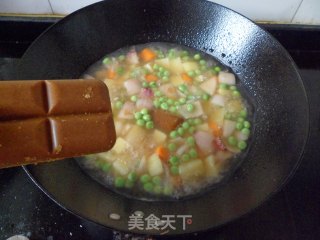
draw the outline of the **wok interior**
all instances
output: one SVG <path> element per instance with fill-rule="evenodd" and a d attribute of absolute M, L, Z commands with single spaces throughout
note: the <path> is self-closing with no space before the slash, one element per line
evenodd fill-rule
<path fill-rule="evenodd" d="M 159 201 L 147 202 L 127 198 L 108 191 L 84 174 L 73 159 L 65 161 L 26 167 L 30 174 L 41 187 L 62 206 L 76 214 L 106 226 L 124 231 L 128 231 L 128 216 L 139 209 L 147 216 L 152 213 L 157 216 L 165 214 L 191 214 L 194 222 L 184 232 L 181 228 L 170 233 L 175 234 L 205 230 L 222 224 L 244 214 L 256 207 L 272 193 L 278 190 L 296 167 L 304 148 L 308 132 L 308 111 L 305 91 L 291 58 L 276 40 L 251 22 L 230 10 L 209 2 L 193 0 L 185 2 L 179 1 L 141 1 L 120 0 L 122 1 L 107 1 L 92 5 L 65 18 L 52 28 L 35 42 L 26 53 L 17 69 L 16 79 L 36 79 L 77 78 L 93 63 L 104 55 L 122 47 L 150 42 L 169 42 L 184 45 L 210 54 L 232 69 L 240 79 L 240 87 L 255 104 L 254 129 L 251 146 L 242 164 L 229 181 L 207 193 L 191 199 L 167 203 Z M 119 221 L 109 219 L 109 213 L 118 213 L 121 217 Z M 145 232 L 159 234 L 158 230 Z"/>

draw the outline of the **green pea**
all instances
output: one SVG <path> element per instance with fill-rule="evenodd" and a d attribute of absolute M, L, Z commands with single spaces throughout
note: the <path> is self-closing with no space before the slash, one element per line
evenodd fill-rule
<path fill-rule="evenodd" d="M 118 67 L 116 71 L 118 73 L 116 74 L 122 75 L 124 73 L 125 69 L 122 67 Z"/>
<path fill-rule="evenodd" d="M 185 50 L 181 52 L 181 57 L 188 56 L 189 55 L 188 51 L 185 51 Z"/>
<path fill-rule="evenodd" d="M 168 99 L 167 102 L 169 105 L 173 105 L 174 101 L 173 99 Z"/>
<path fill-rule="evenodd" d="M 144 190 L 148 192 L 152 192 L 153 190 L 154 185 L 150 182 L 148 182 L 143 185 Z"/>
<path fill-rule="evenodd" d="M 190 150 L 189 153 L 190 157 L 192 158 L 196 158 L 198 155 L 197 150 L 196 152 L 196 148 L 195 150 L 194 148 Z"/>
<path fill-rule="evenodd" d="M 194 111 L 194 105 L 190 103 L 189 102 L 186 106 L 187 111 L 190 112 Z"/>
<path fill-rule="evenodd" d="M 174 104 L 176 106 L 177 106 L 181 105 L 179 101 L 175 101 Z"/>
<path fill-rule="evenodd" d="M 178 86 L 178 90 L 182 92 L 186 92 L 187 90 L 187 86 L 184 84 L 182 84 Z"/>
<path fill-rule="evenodd" d="M 243 129 L 243 125 L 244 127 L 243 123 L 239 122 L 236 124 L 236 129 L 240 130 Z"/>
<path fill-rule="evenodd" d="M 201 73 L 202 72 L 198 69 L 197 69 L 194 71 L 196 76 L 199 76 Z"/>
<path fill-rule="evenodd" d="M 156 97 L 160 97 L 162 95 L 161 91 L 157 90 L 156 90 L 154 94 Z"/>
<path fill-rule="evenodd" d="M 102 169 L 104 172 L 108 172 L 110 170 L 111 166 L 111 164 L 109 163 L 105 163 L 102 165 Z"/>
<path fill-rule="evenodd" d="M 145 121 L 143 119 L 139 119 L 136 121 L 137 125 L 142 126 L 146 125 L 145 124 Z"/>
<path fill-rule="evenodd" d="M 124 104 L 120 101 L 116 101 L 115 106 L 117 109 L 121 109 L 123 105 Z"/>
<path fill-rule="evenodd" d="M 169 162 L 171 165 L 175 165 L 175 166 L 179 164 L 179 158 L 177 156 L 173 156 L 169 158 Z"/>
<path fill-rule="evenodd" d="M 150 181 L 151 179 L 150 175 L 146 174 L 145 174 L 140 177 L 140 181 L 143 183 L 146 183 Z"/>
<path fill-rule="evenodd" d="M 159 69 L 159 65 L 155 64 L 154 63 L 153 68 L 154 70 L 158 70 Z"/>
<path fill-rule="evenodd" d="M 224 118 L 228 120 L 232 119 L 232 117 L 231 113 L 226 113 L 224 116 Z"/>
<path fill-rule="evenodd" d="M 144 88 L 148 87 L 149 86 L 148 82 L 143 82 L 142 85 Z"/>
<path fill-rule="evenodd" d="M 127 179 L 131 182 L 135 182 L 137 179 L 137 174 L 134 172 L 130 172 L 127 177 Z"/>
<path fill-rule="evenodd" d="M 250 134 L 250 130 L 247 128 L 243 128 L 241 131 L 242 133 L 248 136 Z"/>
<path fill-rule="evenodd" d="M 247 111 L 245 110 L 241 110 L 239 114 L 240 117 L 246 118 L 247 116 Z"/>
<path fill-rule="evenodd" d="M 125 183 L 125 187 L 128 188 L 132 188 L 134 186 L 134 182 L 128 181 L 128 179 Z"/>
<path fill-rule="evenodd" d="M 190 136 L 189 136 L 186 141 L 188 145 L 194 146 L 193 145 L 195 144 L 195 140 L 194 137 Z"/>
<path fill-rule="evenodd" d="M 125 179 L 122 177 L 116 177 L 115 180 L 114 184 L 116 185 L 114 186 L 121 188 L 125 186 Z"/>
<path fill-rule="evenodd" d="M 169 77 L 167 76 L 163 76 L 162 79 L 165 83 L 166 82 L 169 80 Z"/>
<path fill-rule="evenodd" d="M 152 182 L 156 185 L 160 185 L 162 181 L 162 180 L 160 176 L 155 176 L 152 178 Z"/>
<path fill-rule="evenodd" d="M 143 108 L 140 112 L 144 115 L 148 113 L 148 110 L 145 108 Z"/>
<path fill-rule="evenodd" d="M 196 54 L 192 57 L 196 60 L 200 60 L 201 57 L 200 54 Z"/>
<path fill-rule="evenodd" d="M 157 83 L 156 82 L 152 82 L 148 85 L 152 88 L 156 88 L 157 87 Z"/>
<path fill-rule="evenodd" d="M 185 130 L 181 127 L 180 126 L 177 130 L 178 133 L 181 137 L 185 132 Z"/>
<path fill-rule="evenodd" d="M 162 102 L 164 103 L 161 103 L 160 107 L 164 110 L 168 110 L 169 107 L 167 103 L 166 102 Z"/>
<path fill-rule="evenodd" d="M 159 72 L 164 72 L 166 70 L 164 68 L 160 66 L 159 68 Z"/>
<path fill-rule="evenodd" d="M 146 121 L 150 121 L 151 119 L 151 118 L 150 114 L 146 114 L 142 116 L 142 119 Z"/>
<path fill-rule="evenodd" d="M 196 125 L 200 125 L 202 122 L 203 121 L 199 118 L 195 118 L 197 119 L 194 119 L 194 124 Z"/>
<path fill-rule="evenodd" d="M 179 101 L 182 105 L 183 104 L 186 102 L 186 98 L 180 98 Z"/>
<path fill-rule="evenodd" d="M 154 127 L 154 123 L 151 121 L 147 121 L 146 124 L 146 128 L 149 129 L 153 129 Z"/>
<path fill-rule="evenodd" d="M 206 61 L 202 59 L 199 61 L 200 65 L 206 65 Z"/>
<path fill-rule="evenodd" d="M 188 130 L 190 134 L 193 134 L 195 131 L 195 127 L 191 126 Z"/>
<path fill-rule="evenodd" d="M 170 77 L 168 76 L 170 76 L 170 72 L 167 70 L 164 71 L 164 76 Z"/>
<path fill-rule="evenodd" d="M 231 146 L 235 146 L 237 143 L 237 141 L 235 137 L 234 136 L 230 136 L 229 138 L 228 136 L 228 142 Z"/>
<path fill-rule="evenodd" d="M 183 162 L 189 161 L 190 159 L 190 155 L 188 154 L 183 154 L 181 157 Z"/>
<path fill-rule="evenodd" d="M 160 103 L 162 103 L 166 101 L 166 98 L 164 97 L 160 97 L 159 100 Z"/>
<path fill-rule="evenodd" d="M 110 58 L 106 57 L 107 58 L 104 58 L 102 62 L 104 63 L 102 64 L 107 64 L 111 63 L 111 62 Z"/>
<path fill-rule="evenodd" d="M 179 173 L 179 167 L 178 166 L 174 166 L 174 165 L 170 167 L 170 172 L 174 175 L 178 175 Z"/>
<path fill-rule="evenodd" d="M 203 100 L 208 101 L 210 98 L 211 97 L 207 94 L 203 94 L 202 97 Z"/>
<path fill-rule="evenodd" d="M 244 141 L 239 141 L 238 144 L 238 148 L 242 150 L 243 150 L 247 147 L 247 143 Z"/>
<path fill-rule="evenodd" d="M 250 122 L 248 121 L 244 121 L 243 123 L 245 128 L 250 128 L 251 126 Z"/>
<path fill-rule="evenodd" d="M 236 90 L 234 90 L 233 92 L 232 90 L 232 95 L 236 97 L 239 97 L 240 96 L 240 92 Z"/>
<path fill-rule="evenodd" d="M 195 72 L 193 71 L 188 71 L 187 75 L 188 73 L 188 76 L 193 77 L 195 76 Z"/>
<path fill-rule="evenodd" d="M 153 190 L 155 194 L 160 194 L 163 190 L 164 189 L 160 186 L 155 186 Z"/>
<path fill-rule="evenodd" d="M 224 90 L 228 89 L 228 85 L 224 83 L 220 83 L 219 86 L 219 88 Z"/>
<path fill-rule="evenodd" d="M 185 121 L 185 122 L 182 123 L 182 127 L 185 129 L 187 129 L 191 126 L 190 125 L 189 123 Z"/>
<path fill-rule="evenodd" d="M 218 66 L 215 66 L 214 69 L 215 72 L 219 73 L 221 70 L 222 69 Z"/>
<path fill-rule="evenodd" d="M 171 131 L 170 133 L 170 137 L 173 138 L 174 138 L 178 137 L 178 133 L 175 131 Z"/>
<path fill-rule="evenodd" d="M 164 186 L 163 193 L 163 194 L 168 196 L 171 195 L 172 195 L 173 191 L 173 189 L 171 187 L 167 186 L 165 188 Z"/>
<path fill-rule="evenodd" d="M 169 110 L 170 112 L 175 113 L 177 110 L 176 106 L 170 106 Z"/>
<path fill-rule="evenodd" d="M 163 76 L 162 72 L 157 72 L 156 75 L 157 77 L 162 78 Z"/>
<path fill-rule="evenodd" d="M 120 55 L 118 58 L 119 61 L 121 61 L 125 60 L 125 56 L 124 55 Z"/>
<path fill-rule="evenodd" d="M 135 119 L 137 119 L 137 120 L 142 118 L 143 114 L 140 112 L 136 112 L 134 115 Z"/>
<path fill-rule="evenodd" d="M 184 61 L 188 61 L 190 59 L 189 56 L 183 56 L 182 59 Z"/>
<path fill-rule="evenodd" d="M 201 65 L 203 66 L 200 66 L 200 70 L 203 72 L 207 71 L 208 69 L 205 65 Z"/>
<path fill-rule="evenodd" d="M 195 96 L 189 95 L 187 97 L 188 100 L 194 100 L 195 98 Z"/>
<path fill-rule="evenodd" d="M 237 90 L 236 86 L 232 86 L 234 85 L 230 86 L 230 90 L 233 91 Z"/>
<path fill-rule="evenodd" d="M 244 118 L 242 117 L 238 117 L 237 120 L 237 122 L 243 123 L 244 122 Z"/>
<path fill-rule="evenodd" d="M 172 152 L 176 150 L 176 144 L 172 143 L 169 143 L 168 148 L 170 152 Z"/>
<path fill-rule="evenodd" d="M 158 101 L 157 99 L 153 101 L 153 105 L 157 108 L 161 107 L 160 106 L 160 104 L 159 99 Z"/>
<path fill-rule="evenodd" d="M 134 95 L 130 97 L 130 100 L 134 102 L 138 101 L 137 100 L 137 96 Z"/>

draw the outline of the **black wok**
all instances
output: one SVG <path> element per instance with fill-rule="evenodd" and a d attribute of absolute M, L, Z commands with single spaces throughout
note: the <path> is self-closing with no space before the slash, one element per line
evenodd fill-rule
<path fill-rule="evenodd" d="M 106 54 L 125 46 L 149 42 L 169 42 L 185 45 L 205 52 L 215 57 L 234 71 L 239 78 L 241 87 L 253 101 L 256 106 L 254 120 L 255 129 L 250 148 L 243 163 L 226 183 L 202 195 L 189 199 L 171 202 L 163 201 L 147 202 L 128 198 L 108 190 L 85 174 L 73 159 L 57 162 L 26 167 L 25 169 L 39 187 L 61 206 L 77 215 L 108 227 L 123 231 L 128 231 L 128 216 L 138 210 L 144 212 L 145 216 L 152 214 L 159 217 L 163 215 L 192 215 L 192 224 L 188 225 L 184 231 L 181 223 L 177 224 L 177 229 L 167 234 L 179 234 L 206 230 L 221 225 L 247 213 L 258 206 L 275 192 L 280 189 L 297 167 L 307 139 L 309 126 L 307 98 L 303 85 L 292 59 L 280 44 L 271 36 L 252 22 L 231 10 L 210 2 L 195 0 L 108 0 L 87 7 L 68 16 L 57 23 L 36 40 L 23 57 L 16 71 L 15 79 L 40 79 L 77 78 L 93 63 Z M 148 231 L 134 229 L 137 233 L 160 234 L 157 230 Z M 112 213 L 120 214 L 120 220 L 113 220 L 108 217 Z"/>

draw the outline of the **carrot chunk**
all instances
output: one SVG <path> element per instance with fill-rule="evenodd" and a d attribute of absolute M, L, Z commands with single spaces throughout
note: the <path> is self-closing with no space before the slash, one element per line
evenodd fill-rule
<path fill-rule="evenodd" d="M 156 53 L 149 48 L 147 48 L 143 49 L 140 53 L 140 57 L 144 62 L 148 62 L 154 60 L 156 57 Z"/>

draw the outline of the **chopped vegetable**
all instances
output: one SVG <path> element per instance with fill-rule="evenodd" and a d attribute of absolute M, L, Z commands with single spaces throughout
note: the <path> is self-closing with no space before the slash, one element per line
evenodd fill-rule
<path fill-rule="evenodd" d="M 168 149 L 162 146 L 158 146 L 155 151 L 158 156 L 162 161 L 167 162 L 169 159 L 170 153 Z"/>
<path fill-rule="evenodd" d="M 200 88 L 208 94 L 210 95 L 214 95 L 216 90 L 217 84 L 217 79 L 214 77 L 213 77 L 209 79 L 200 84 Z"/>
<path fill-rule="evenodd" d="M 212 144 L 214 139 L 212 135 L 208 132 L 202 131 L 198 131 L 194 134 L 194 138 L 196 142 L 196 143 L 199 148 L 205 155 L 209 154 L 213 152 L 213 146 Z"/>
<path fill-rule="evenodd" d="M 145 77 L 146 81 L 149 82 L 153 82 L 158 80 L 158 77 L 156 75 L 150 74 L 146 74 Z"/>
<path fill-rule="evenodd" d="M 220 126 L 215 122 L 211 122 L 209 125 L 209 126 L 212 130 L 214 136 L 217 137 L 221 137 L 222 135 L 222 130 Z"/>
<path fill-rule="evenodd" d="M 235 80 L 235 75 L 231 73 L 223 72 L 219 72 L 218 79 L 219 77 L 219 82 L 222 83 L 230 85 L 235 85 L 236 81 Z"/>
<path fill-rule="evenodd" d="M 156 154 L 151 155 L 148 161 L 148 170 L 150 175 L 153 176 L 159 175 L 163 173 L 163 167 L 161 161 L 161 160 L 158 155 L 158 154 L 154 153 Z"/>
<path fill-rule="evenodd" d="M 128 94 L 130 95 L 134 95 L 139 93 L 141 89 L 141 84 L 139 80 L 135 79 L 131 79 L 129 80 L 128 80 L 124 82 L 124 86 L 126 89 Z"/>
<path fill-rule="evenodd" d="M 224 120 L 223 127 L 223 137 L 227 137 L 231 135 L 235 129 L 236 127 L 236 122 L 229 120 Z"/>
<path fill-rule="evenodd" d="M 193 84 L 192 83 L 193 80 L 191 76 L 185 73 L 183 73 L 182 72 L 181 77 L 185 83 L 189 84 Z"/>
<path fill-rule="evenodd" d="M 154 60 L 156 57 L 156 53 L 152 50 L 150 48 L 146 48 L 144 49 L 140 52 L 140 56 L 141 58 L 144 62 L 148 62 Z"/>

